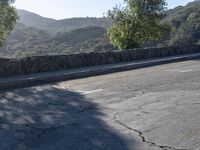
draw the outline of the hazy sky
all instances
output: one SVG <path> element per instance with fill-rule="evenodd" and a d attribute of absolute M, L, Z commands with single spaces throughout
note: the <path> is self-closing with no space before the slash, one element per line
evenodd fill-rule
<path fill-rule="evenodd" d="M 60 19 L 75 17 L 88 17 L 86 16 L 93 17 L 102 17 L 105 12 L 106 14 L 106 12 L 117 4 L 119 4 L 123 2 L 123 0 L 16 0 L 15 4 L 14 4 L 18 9 L 22 9 L 30 11 L 41 15 L 42 16 L 51 18 Z M 179 5 L 184 5 L 194 0 L 167 0 L 168 4 L 168 8 L 173 8 Z"/>

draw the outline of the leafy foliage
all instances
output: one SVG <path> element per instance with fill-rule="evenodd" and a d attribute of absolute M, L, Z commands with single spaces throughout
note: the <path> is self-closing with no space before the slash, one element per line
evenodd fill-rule
<path fill-rule="evenodd" d="M 2 45 L 2 43 L 5 39 L 8 34 L 14 29 L 17 19 L 18 19 L 17 14 L 14 8 L 9 5 L 15 1 L 11 0 L 0 0 L 0 45 Z"/>
<path fill-rule="evenodd" d="M 164 28 L 167 29 L 166 26 L 167 25 L 163 26 L 159 23 L 163 18 L 165 14 L 166 7 L 166 2 L 163 0 L 125 0 L 125 7 L 119 8 L 121 7 L 116 7 L 109 11 L 107 16 L 113 20 L 113 26 L 109 29 L 108 34 L 111 41 L 114 45 L 120 49 L 127 49 L 132 48 L 139 47 L 142 42 L 148 40 L 157 38 L 161 37 Z"/>
<path fill-rule="evenodd" d="M 164 22 L 170 22 L 172 26 L 173 29 L 171 33 L 167 33 L 164 37 L 160 39 L 155 41 L 151 41 L 142 45 L 145 47 L 150 47 L 148 46 L 154 47 L 173 46 L 177 46 L 200 44 L 200 0 L 195 0 L 197 1 L 192 2 L 185 6 L 184 7 L 180 6 L 174 9 L 168 11 L 165 19 Z"/>

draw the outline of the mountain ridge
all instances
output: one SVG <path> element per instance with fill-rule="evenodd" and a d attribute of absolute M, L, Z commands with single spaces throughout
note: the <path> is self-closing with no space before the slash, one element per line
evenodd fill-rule
<path fill-rule="evenodd" d="M 90 26 L 96 26 L 106 28 L 110 27 L 112 24 L 111 20 L 107 18 L 103 17 L 104 18 L 87 17 L 83 18 L 84 17 L 70 18 L 58 20 L 43 17 L 34 13 L 26 11 L 27 10 L 18 10 L 20 18 L 19 22 L 22 23 L 27 26 L 32 26 L 41 29 L 50 33 L 55 34 L 58 32 L 66 32 L 74 30 L 80 28 L 84 28 Z"/>

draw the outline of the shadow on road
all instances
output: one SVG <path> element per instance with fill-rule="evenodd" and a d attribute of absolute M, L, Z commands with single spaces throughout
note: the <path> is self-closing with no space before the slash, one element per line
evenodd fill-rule
<path fill-rule="evenodd" d="M 85 97 L 79 93 L 65 89 L 49 86 L 36 87 L 14 90 L 0 93 L 0 146 L 2 149 L 23 150 L 27 150 L 31 149 L 38 150 L 85 150 L 127 150 L 135 150 L 129 147 L 130 141 L 132 144 L 136 143 L 133 139 L 129 139 L 124 136 L 119 134 L 119 132 L 107 124 L 107 123 L 101 119 L 106 116 L 91 99 Z"/>

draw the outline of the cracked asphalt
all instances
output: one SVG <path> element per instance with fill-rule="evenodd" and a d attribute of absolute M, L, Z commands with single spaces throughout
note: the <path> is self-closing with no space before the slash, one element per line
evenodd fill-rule
<path fill-rule="evenodd" d="M 56 83 L 26 88 L 2 91 L 0 93 L 0 149 L 3 150 L 200 150 L 200 60 L 193 60 L 168 64 L 146 68 L 87 78 Z"/>

